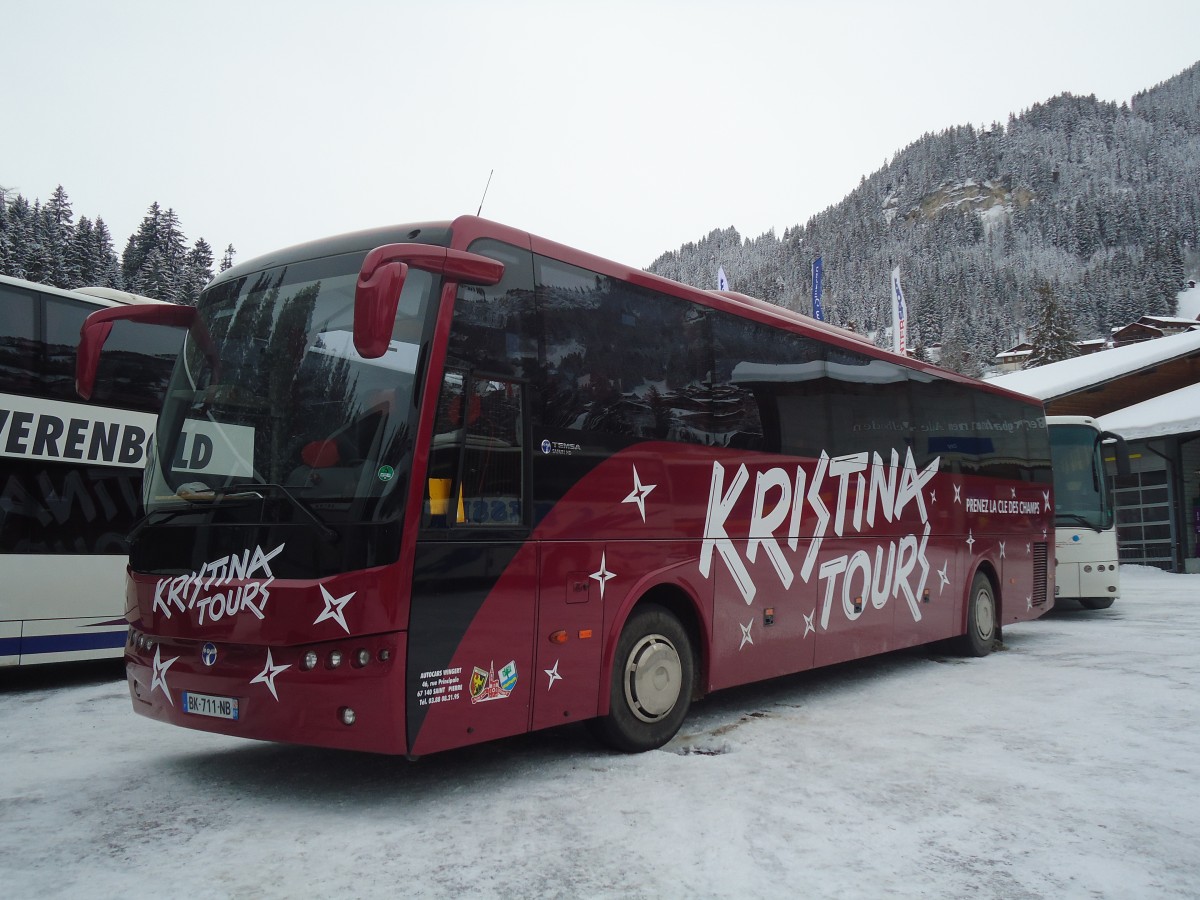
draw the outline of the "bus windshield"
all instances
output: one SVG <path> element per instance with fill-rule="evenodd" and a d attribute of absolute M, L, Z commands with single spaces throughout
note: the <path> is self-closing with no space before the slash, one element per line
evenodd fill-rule
<path fill-rule="evenodd" d="M 1071 425 L 1061 424 L 1050 429 L 1055 495 L 1056 524 L 1088 527 L 1098 531 L 1110 528 L 1113 522 L 1113 511 L 1107 499 L 1098 431 L 1086 425 Z"/>
<path fill-rule="evenodd" d="M 414 383 L 420 344 L 435 280 L 429 273 L 414 269 L 405 283 L 389 349 L 380 359 L 363 359 L 353 348 L 354 289 L 363 254 L 353 253 L 262 270 L 215 284 L 199 298 L 199 323 L 189 335 L 167 391 L 147 480 L 145 503 L 148 514 L 170 508 L 273 498 L 302 509 L 314 521 L 378 518 L 384 497 L 400 494 L 409 455 Z"/>

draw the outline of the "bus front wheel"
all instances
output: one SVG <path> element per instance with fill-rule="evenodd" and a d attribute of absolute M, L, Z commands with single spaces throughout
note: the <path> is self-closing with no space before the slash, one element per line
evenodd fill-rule
<path fill-rule="evenodd" d="M 1101 610 L 1110 608 L 1113 605 L 1115 598 L 1111 597 L 1100 597 L 1096 598 L 1079 598 L 1080 605 L 1089 610 Z"/>
<path fill-rule="evenodd" d="M 648 603 L 636 610 L 625 625 L 618 642 L 610 684 L 610 709 L 608 714 L 594 721 L 594 729 L 600 738 L 612 747 L 627 752 L 642 752 L 663 746 L 679 731 L 690 706 L 694 677 L 694 657 L 690 638 L 679 620 L 664 607 Z"/>
<path fill-rule="evenodd" d="M 995 594 L 991 581 L 982 573 L 977 573 L 973 580 L 968 601 L 966 632 L 960 640 L 960 647 L 964 655 L 983 657 L 990 653 L 997 638 L 997 622 Z"/>

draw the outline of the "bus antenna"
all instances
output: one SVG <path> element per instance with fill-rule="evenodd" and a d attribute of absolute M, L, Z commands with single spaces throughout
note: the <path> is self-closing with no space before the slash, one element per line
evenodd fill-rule
<path fill-rule="evenodd" d="M 481 213 L 482 208 L 490 182 L 494 173 L 494 167 L 489 173 L 489 175 L 477 212 L 478 217 Z"/>

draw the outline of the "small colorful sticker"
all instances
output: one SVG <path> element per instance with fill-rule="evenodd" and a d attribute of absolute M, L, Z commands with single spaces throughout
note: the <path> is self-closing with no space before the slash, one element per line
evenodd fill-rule
<path fill-rule="evenodd" d="M 486 673 L 481 667 L 474 667 L 469 686 L 472 704 L 507 698 L 511 693 L 517 682 L 517 669 L 515 661 L 511 661 L 502 668 L 499 679 L 495 673 L 493 661 Z"/>
<path fill-rule="evenodd" d="M 384 465 L 378 470 L 377 477 L 382 482 L 389 482 L 394 477 L 395 473 L 394 468 L 388 465 Z"/>
<path fill-rule="evenodd" d="M 511 661 L 501 669 L 499 674 L 501 687 L 505 692 L 510 692 L 514 689 L 517 682 L 517 669 L 514 661 Z"/>
<path fill-rule="evenodd" d="M 469 691 L 474 703 L 488 682 L 488 672 L 478 667 L 474 667 L 470 682 Z"/>

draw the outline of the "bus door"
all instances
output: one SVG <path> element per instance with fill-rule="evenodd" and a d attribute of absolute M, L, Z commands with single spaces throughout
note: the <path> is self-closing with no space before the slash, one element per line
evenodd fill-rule
<path fill-rule="evenodd" d="M 409 752 L 416 755 L 527 731 L 533 690 L 539 674 L 533 666 L 537 557 L 536 543 L 528 541 L 528 518 L 525 501 L 524 392 L 521 383 L 457 369 L 444 374 L 429 459 L 421 535 L 417 542 L 409 623 L 406 690 Z"/>

